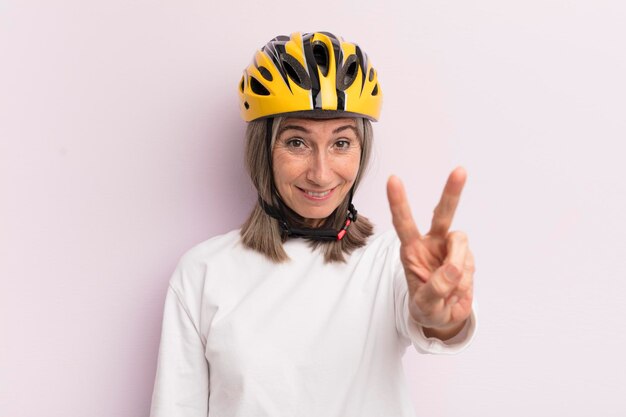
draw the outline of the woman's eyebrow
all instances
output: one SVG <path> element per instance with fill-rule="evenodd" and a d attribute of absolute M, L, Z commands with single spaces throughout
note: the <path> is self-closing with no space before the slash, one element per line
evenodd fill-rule
<path fill-rule="evenodd" d="M 356 136 L 357 135 L 358 137 L 358 132 L 355 126 L 353 125 L 344 125 L 334 130 L 333 133 L 334 134 L 338 133 L 347 129 L 352 129 Z"/>
<path fill-rule="evenodd" d="M 311 132 L 307 129 L 301 126 L 297 125 L 285 125 L 280 128 L 278 133 L 277 136 L 278 136 L 287 130 L 294 130 L 301 131 L 305 133 L 309 133 Z"/>

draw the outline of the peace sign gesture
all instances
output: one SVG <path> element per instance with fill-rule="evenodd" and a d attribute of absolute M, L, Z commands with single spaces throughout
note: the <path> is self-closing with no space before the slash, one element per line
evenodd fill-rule
<path fill-rule="evenodd" d="M 434 211 L 430 230 L 425 236 L 420 233 L 413 219 L 404 188 L 400 180 L 394 176 L 388 178 L 387 193 L 394 227 L 401 242 L 400 255 L 407 281 L 410 299 L 409 308 L 412 319 L 424 327 L 426 336 L 434 336 L 444 340 L 454 336 L 461 330 L 472 309 L 474 261 L 465 232 L 448 232 L 468 174 L 459 166 L 449 176 L 440 200 Z"/>

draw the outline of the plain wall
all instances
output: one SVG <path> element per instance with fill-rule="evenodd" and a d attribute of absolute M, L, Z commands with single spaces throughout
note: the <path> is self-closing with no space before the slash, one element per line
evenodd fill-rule
<path fill-rule="evenodd" d="M 255 50 L 277 34 L 327 30 L 361 45 L 378 70 L 385 101 L 380 122 L 375 125 L 376 159 L 354 203 L 383 230 L 391 226 L 384 188 L 387 177 L 394 172 L 406 182 L 415 217 L 425 231 L 449 171 L 461 164 L 470 173 L 453 228 L 467 232 L 477 260 L 476 295 L 479 307 L 479 330 L 474 344 L 460 356 L 442 357 L 406 352 L 406 370 L 418 416 L 626 416 L 625 316 L 626 188 L 623 174 L 626 136 L 626 8 L 621 1 L 384 1 L 304 2 L 240 0 L 235 2 L 189 1 L 22 1 L 0 1 L 0 417 L 135 417 L 148 415 L 155 370 L 165 288 L 180 254 L 208 237 L 239 227 L 256 199 L 242 166 L 244 124 L 239 117 L 236 85 Z"/>

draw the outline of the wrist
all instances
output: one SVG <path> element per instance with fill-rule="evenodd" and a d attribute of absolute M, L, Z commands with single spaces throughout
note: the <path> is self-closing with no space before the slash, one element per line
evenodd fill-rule
<path fill-rule="evenodd" d="M 445 341 L 450 339 L 459 334 L 464 327 L 468 319 L 458 323 L 452 325 L 439 327 L 428 327 L 421 325 L 425 336 L 429 338 L 432 337 Z"/>

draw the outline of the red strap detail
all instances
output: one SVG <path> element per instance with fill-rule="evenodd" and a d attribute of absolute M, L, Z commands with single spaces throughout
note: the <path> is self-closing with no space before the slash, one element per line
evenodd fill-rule
<path fill-rule="evenodd" d="M 337 238 L 339 240 L 340 240 L 345 236 L 346 232 L 345 228 L 344 230 L 342 230 L 338 233 Z"/>

